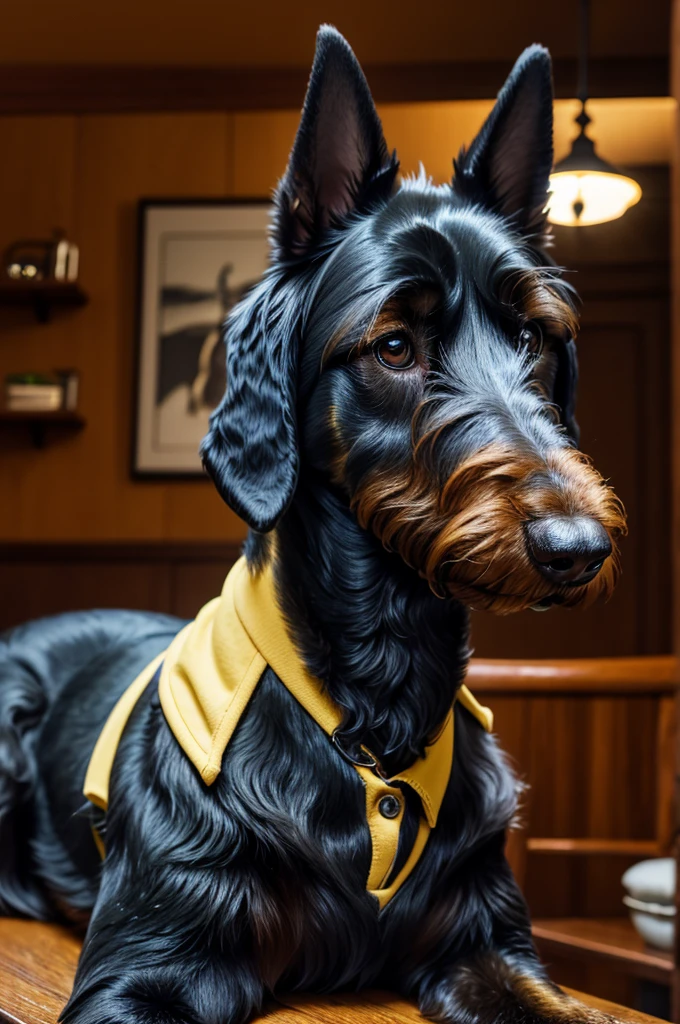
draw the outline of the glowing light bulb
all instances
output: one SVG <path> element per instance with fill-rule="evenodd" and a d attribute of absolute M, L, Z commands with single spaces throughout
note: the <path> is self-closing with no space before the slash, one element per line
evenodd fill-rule
<path fill-rule="evenodd" d="M 550 177 L 551 194 L 547 206 L 549 221 L 558 225 L 573 226 L 586 226 L 603 223 L 620 217 L 640 200 L 642 193 L 641 187 L 635 180 L 614 171 L 589 169 L 580 170 L 574 169 L 556 170 Z"/>

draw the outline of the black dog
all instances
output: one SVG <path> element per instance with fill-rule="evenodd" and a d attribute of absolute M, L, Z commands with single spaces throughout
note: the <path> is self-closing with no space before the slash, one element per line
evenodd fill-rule
<path fill-rule="evenodd" d="M 363 785 L 352 763 L 373 751 L 387 780 L 417 762 L 447 720 L 467 667 L 469 606 L 502 612 L 590 600 L 614 585 L 616 537 L 624 531 L 623 511 L 611 491 L 576 448 L 574 310 L 570 291 L 544 253 L 546 196 L 552 159 L 552 91 L 548 53 L 533 46 L 518 61 L 481 133 L 458 160 L 453 186 L 436 187 L 422 177 L 397 185 L 397 160 L 389 155 L 366 83 L 349 47 L 332 29 L 323 29 L 289 169 L 277 190 L 270 269 L 228 319 L 228 386 L 203 447 L 203 459 L 221 494 L 252 528 L 245 552 L 254 578 L 272 564 L 281 608 L 302 658 L 342 714 L 338 743 L 333 744 L 270 669 L 264 671 L 210 787 L 200 779 L 167 726 L 155 684 L 148 686 L 135 706 L 117 750 L 106 821 L 83 809 L 82 785 L 88 760 L 109 710 L 137 673 L 167 646 L 182 624 L 168 617 L 121 612 L 68 615 L 19 628 L 3 638 L 0 660 L 0 910 L 6 914 L 90 919 L 73 993 L 62 1018 L 70 1024 L 240 1024 L 258 1012 L 271 992 L 381 986 L 415 999 L 427 1017 L 447 1023 L 584 1019 L 595 1015 L 551 986 L 533 948 L 527 909 L 504 857 L 505 833 L 516 811 L 516 782 L 495 742 L 459 702 L 455 704 L 455 761 L 436 824 L 412 873 L 383 910 L 365 886 L 372 858 Z M 404 813 L 394 871 L 406 863 L 424 812 L 418 794 L 404 786 Z M 94 820 L 107 846 L 103 868 L 90 831 Z"/>

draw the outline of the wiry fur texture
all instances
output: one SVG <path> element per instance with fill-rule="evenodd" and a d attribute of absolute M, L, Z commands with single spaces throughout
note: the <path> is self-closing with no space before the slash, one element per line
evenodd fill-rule
<path fill-rule="evenodd" d="M 449 594 L 473 608 L 508 613 L 534 605 L 551 596 L 554 603 L 572 606 L 610 595 L 616 579 L 617 557 L 613 554 L 591 584 L 579 588 L 560 587 L 539 576 L 527 552 L 524 524 L 552 512 L 558 515 L 588 515 L 600 521 L 615 538 L 623 532 L 624 520 L 620 503 L 581 453 L 568 447 L 540 453 L 500 444 L 481 449 L 457 465 L 443 485 L 434 484 L 427 462 L 437 438 L 435 431 L 418 440 L 414 464 L 408 476 L 401 480 L 393 475 L 372 478 L 358 493 L 355 504 L 360 525 L 373 529 L 385 545 L 397 551 L 408 564 L 418 569 L 440 596 Z"/>
<path fill-rule="evenodd" d="M 460 162 L 454 187 L 435 187 L 422 176 L 396 187 L 396 159 L 389 154 L 365 80 L 347 44 L 331 29 L 322 30 L 298 136 L 276 198 L 270 269 L 228 318 L 228 388 L 201 450 L 221 495 L 252 527 L 245 550 L 252 573 L 272 559 L 279 601 L 302 658 L 343 711 L 342 742 L 347 752 L 365 743 L 391 776 L 415 762 L 446 718 L 467 669 L 469 604 L 506 612 L 547 597 L 572 603 L 609 590 L 616 572 L 613 556 L 595 580 L 577 591 L 548 585 L 526 553 L 525 526 L 554 513 L 595 518 L 614 543 L 624 527 L 620 504 L 576 447 L 574 312 L 571 292 L 542 251 L 547 177 L 552 159 L 550 66 L 546 51 L 534 46 L 520 59 L 486 125 Z M 371 856 L 362 780 L 268 668 L 226 749 L 221 774 L 208 789 L 184 756 L 164 720 L 153 681 L 135 708 L 115 757 L 107 816 L 83 806 L 82 783 L 92 748 L 115 700 L 183 625 L 177 619 L 123 612 L 92 612 L 29 624 L 0 639 L 0 913 L 90 922 L 71 998 L 63 1013 L 65 1024 L 246 1024 L 270 996 L 286 989 L 391 988 L 416 1001 L 427 1016 L 444 1024 L 538 1024 L 599 1018 L 551 986 L 534 950 L 527 910 L 504 856 L 505 834 L 516 812 L 518 786 L 494 739 L 460 706 L 455 707 L 455 761 L 436 826 L 412 875 L 382 911 L 365 889 Z M 394 870 L 405 862 L 419 826 L 420 798 L 405 793 L 405 812 Z M 101 865 L 90 831 L 94 821 L 104 836 L 107 857 Z M 410 355 L 401 367 L 389 362 L 394 351 Z"/>

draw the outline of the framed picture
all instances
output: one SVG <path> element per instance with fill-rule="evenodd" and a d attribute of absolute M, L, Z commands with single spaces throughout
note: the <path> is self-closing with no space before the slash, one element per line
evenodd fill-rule
<path fill-rule="evenodd" d="M 221 326 L 230 309 L 265 270 L 268 254 L 267 235 L 271 205 L 267 200 L 141 200 L 139 204 L 139 290 L 137 375 L 132 469 L 134 477 L 201 477 L 203 473 L 198 453 L 199 445 L 208 428 L 209 414 L 222 398 L 226 381 L 225 350 Z"/>

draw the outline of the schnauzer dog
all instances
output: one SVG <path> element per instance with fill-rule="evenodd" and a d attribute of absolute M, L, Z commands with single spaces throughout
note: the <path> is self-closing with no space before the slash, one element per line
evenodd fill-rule
<path fill-rule="evenodd" d="M 127 612 L 74 613 L 16 628 L 0 640 L 0 913 L 89 921 L 74 989 L 61 1019 L 69 1024 L 245 1024 L 274 992 L 380 986 L 415 1000 L 426 1017 L 450 1024 L 590 1019 L 597 1016 L 552 985 L 533 948 L 527 908 L 504 856 L 505 835 L 517 808 L 517 783 L 490 733 L 488 715 L 465 690 L 469 607 L 501 612 L 582 604 L 611 591 L 616 575 L 616 542 L 626 526 L 619 500 L 578 449 L 573 293 L 545 253 L 548 180 L 552 162 L 552 92 L 549 53 L 538 45 L 522 53 L 477 138 L 458 156 L 452 185 L 436 186 L 422 174 L 400 181 L 362 71 L 341 35 L 323 28 L 289 165 L 276 193 L 269 269 L 228 316 L 226 394 L 213 415 L 201 456 L 222 497 L 251 527 L 237 584 L 254 594 L 264 578 L 273 580 L 270 613 L 284 624 L 278 636 L 241 612 L 220 620 L 222 604 L 188 626 L 167 616 Z M 242 630 L 252 684 L 215 762 L 197 771 L 180 730 L 211 718 L 188 691 L 173 690 L 179 726 L 166 709 L 162 668 L 149 667 L 115 748 L 106 811 L 86 808 L 81 791 L 90 756 L 112 708 L 145 666 L 156 665 L 208 614 L 202 642 L 229 658 L 227 620 Z M 327 721 L 261 651 L 269 643 L 284 649 Z"/>

